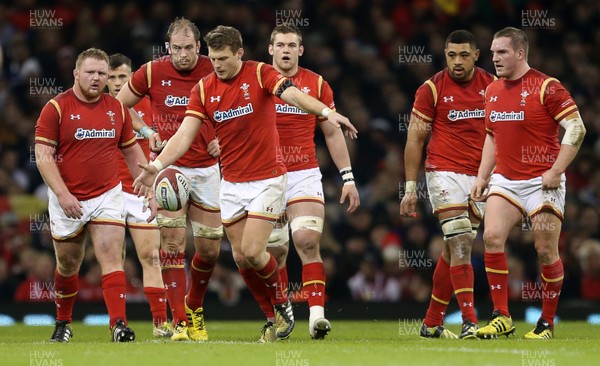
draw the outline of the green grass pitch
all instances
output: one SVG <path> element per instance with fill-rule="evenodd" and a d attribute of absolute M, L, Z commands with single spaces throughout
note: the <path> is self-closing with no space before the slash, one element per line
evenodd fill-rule
<path fill-rule="evenodd" d="M 490 365 L 575 366 L 600 365 L 600 327 L 581 322 L 560 322 L 556 329 L 556 339 L 547 341 L 527 341 L 522 339 L 522 335 L 531 329 L 533 325 L 517 322 L 516 336 L 509 338 L 503 337 L 496 340 L 441 340 L 421 339 L 417 336 L 419 321 L 414 319 L 394 321 L 332 321 L 333 331 L 325 341 L 312 341 L 308 335 L 306 321 L 299 321 L 290 340 L 269 344 L 256 344 L 262 324 L 258 322 L 228 322 L 216 321 L 207 323 L 211 340 L 205 343 L 158 341 L 152 337 L 150 323 L 134 322 L 129 324 L 136 332 L 136 343 L 111 344 L 108 328 L 101 326 L 85 326 L 80 323 L 74 323 L 74 337 L 69 344 L 52 344 L 47 341 L 52 333 L 53 327 L 37 327 L 18 325 L 0 328 L 0 365 L 92 366 L 99 365 L 121 366 L 126 365 L 179 365 L 184 366 L 229 365 L 292 366 L 337 365 L 474 365 L 481 366 Z M 458 333 L 457 325 L 447 327 Z"/>

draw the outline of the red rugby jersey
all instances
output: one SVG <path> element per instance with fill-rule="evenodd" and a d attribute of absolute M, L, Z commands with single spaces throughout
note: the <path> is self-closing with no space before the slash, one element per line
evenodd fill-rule
<path fill-rule="evenodd" d="M 253 61 L 244 61 L 240 72 L 230 80 L 221 80 L 213 73 L 202 79 L 192 91 L 186 116 L 191 116 L 202 120 L 206 119 L 213 124 L 221 147 L 221 165 L 223 178 L 230 182 L 245 182 L 272 178 L 287 173 L 279 149 L 279 138 L 276 127 L 275 103 L 273 96 L 285 78 L 270 65 Z"/>
<path fill-rule="evenodd" d="M 213 68 L 208 57 L 200 55 L 194 69 L 190 71 L 177 70 L 173 65 L 170 56 L 165 56 L 142 65 L 133 75 L 127 84 L 130 90 L 138 97 L 149 96 L 151 101 L 153 114 L 151 126 L 156 128 L 162 140 L 170 139 L 176 132 L 183 120 L 189 101 L 190 91 L 198 82 L 203 77 L 213 72 Z M 209 124 L 204 124 L 187 152 L 173 164 L 180 166 L 193 168 L 200 167 L 208 167 L 217 163 L 217 159 L 208 154 L 206 145 L 215 138 L 215 132 L 213 126 Z"/>
<path fill-rule="evenodd" d="M 326 119 L 306 112 L 275 97 L 277 130 L 279 134 L 280 146 L 280 153 L 288 171 L 295 171 L 318 167 L 314 139 L 315 130 L 317 121 L 326 121 Z M 297 73 L 290 78 L 296 87 L 301 91 L 319 100 L 331 109 L 335 109 L 335 104 L 333 98 L 333 93 L 328 83 L 319 75 L 307 69 L 299 67 Z"/>
<path fill-rule="evenodd" d="M 496 172 L 512 180 L 525 180 L 540 176 L 552 167 L 558 155 L 560 149 L 559 136 L 559 122 L 566 116 L 578 110 L 576 105 L 570 94 L 557 79 L 548 76 L 534 69 L 530 69 L 524 76 L 516 80 L 510 80 L 500 79 L 490 84 L 486 92 L 485 106 L 486 112 L 486 130 L 493 135 L 495 142 Z"/>
<path fill-rule="evenodd" d="M 116 99 L 106 94 L 102 94 L 99 100 L 93 103 L 87 103 L 79 100 L 71 88 L 53 98 L 44 106 L 36 123 L 35 142 L 56 147 L 55 159 L 60 173 L 70 193 L 74 195 L 78 200 L 87 200 L 98 196 L 118 185 L 119 181 L 118 160 L 122 154 L 119 148 L 126 148 L 136 143 L 132 125 L 131 117 L 127 109 Z"/>
<path fill-rule="evenodd" d="M 437 73 L 418 88 L 412 110 L 413 117 L 417 117 L 431 124 L 431 137 L 427 147 L 427 156 L 425 162 L 425 171 L 449 171 L 462 174 L 477 175 L 485 139 L 484 106 L 484 93 L 487 86 L 495 79 L 493 75 L 476 66 L 472 79 L 466 82 L 458 82 L 451 77 L 447 68 Z"/>

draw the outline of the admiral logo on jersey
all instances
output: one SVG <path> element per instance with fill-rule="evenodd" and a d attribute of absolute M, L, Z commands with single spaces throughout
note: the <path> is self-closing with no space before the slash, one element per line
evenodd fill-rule
<path fill-rule="evenodd" d="M 189 102 L 189 98 L 185 96 L 179 97 L 171 95 L 167 95 L 166 99 L 165 100 L 165 105 L 169 107 L 178 106 L 187 106 Z"/>
<path fill-rule="evenodd" d="M 252 114 L 254 110 L 251 102 L 247 106 L 240 106 L 234 109 L 233 108 L 223 112 L 218 110 L 214 111 L 213 117 L 214 121 L 218 123 L 231 119 L 245 115 Z"/>
<path fill-rule="evenodd" d="M 491 122 L 515 121 L 523 121 L 524 119 L 524 111 L 517 112 L 513 111 L 509 112 L 500 112 L 492 110 L 490 113 L 490 117 L 489 117 Z"/>
<path fill-rule="evenodd" d="M 305 111 L 297 107 L 288 105 L 289 104 L 283 104 L 277 103 L 276 106 L 276 113 L 294 114 L 301 115 L 306 115 L 309 114 Z"/>
<path fill-rule="evenodd" d="M 485 116 L 485 110 L 483 109 L 477 109 L 471 110 L 467 109 L 462 111 L 458 110 L 450 110 L 448 114 L 448 118 L 450 121 L 454 121 L 463 119 L 476 118 L 484 118 Z"/>
<path fill-rule="evenodd" d="M 110 130 L 102 129 L 102 130 L 78 128 L 74 135 L 77 140 L 91 139 L 106 138 L 115 138 L 116 132 L 114 128 Z"/>

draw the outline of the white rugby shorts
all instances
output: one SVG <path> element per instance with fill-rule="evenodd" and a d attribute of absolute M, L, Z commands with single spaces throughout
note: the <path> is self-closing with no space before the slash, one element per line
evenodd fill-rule
<path fill-rule="evenodd" d="M 50 227 L 53 239 L 60 241 L 66 241 L 79 235 L 84 229 L 86 224 L 100 224 L 121 226 L 125 227 L 124 212 L 124 202 L 121 183 L 97 197 L 87 200 L 81 201 L 83 216 L 79 219 L 68 218 L 65 214 L 59 203 L 57 196 L 48 187 Z"/>
<path fill-rule="evenodd" d="M 470 215 L 472 214 L 481 221 L 483 218 L 485 203 L 472 201 L 470 198 L 471 189 L 475 182 L 476 176 L 445 171 L 431 171 L 426 173 L 426 179 L 428 192 L 433 211 L 436 215 L 441 212 L 453 210 L 468 210 Z"/>
<path fill-rule="evenodd" d="M 283 211 L 284 207 L 284 193 L 287 182 L 287 173 L 277 177 L 261 180 L 246 182 L 229 182 L 223 179 L 221 183 L 220 197 L 222 222 L 226 226 L 233 224 L 246 216 L 250 218 L 256 218 L 274 222 L 279 218 Z"/>
<path fill-rule="evenodd" d="M 219 195 L 221 180 L 219 164 L 214 165 L 206 168 L 189 168 L 177 166 L 171 166 L 182 172 L 190 181 L 191 185 L 189 202 L 200 209 L 210 212 L 219 212 L 220 208 L 219 199 Z"/>
<path fill-rule="evenodd" d="M 495 173 L 491 176 L 489 195 L 495 195 L 503 197 L 520 210 L 525 215 L 531 217 L 538 213 L 544 209 L 548 209 L 553 212 L 562 220 L 564 216 L 564 212 L 566 189 L 566 177 L 564 173 L 561 176 L 561 181 L 559 189 L 549 190 L 542 190 L 542 177 L 537 177 L 527 180 L 510 180 L 500 174 Z"/>

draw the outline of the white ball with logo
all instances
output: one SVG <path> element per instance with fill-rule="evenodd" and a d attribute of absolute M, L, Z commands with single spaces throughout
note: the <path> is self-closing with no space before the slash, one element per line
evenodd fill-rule
<path fill-rule="evenodd" d="M 161 171 L 156 178 L 154 185 L 156 199 L 159 207 L 169 211 L 177 211 L 186 206 L 189 198 L 191 186 L 189 179 L 180 171 L 178 169 L 169 167 Z"/>

